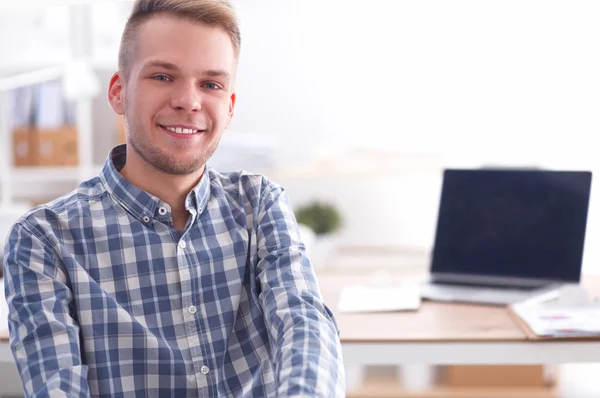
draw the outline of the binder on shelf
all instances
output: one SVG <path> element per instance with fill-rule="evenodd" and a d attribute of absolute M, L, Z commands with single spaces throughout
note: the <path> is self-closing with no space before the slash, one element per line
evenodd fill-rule
<path fill-rule="evenodd" d="M 75 166 L 79 165 L 78 152 L 78 134 L 75 124 L 73 105 L 66 100 L 59 79 L 33 85 L 26 88 L 15 90 L 13 97 L 13 143 L 14 167 L 49 166 Z"/>
<path fill-rule="evenodd" d="M 51 129 L 36 129 L 32 127 L 13 130 L 13 141 L 14 167 L 51 166 L 76 166 L 79 164 L 78 147 L 78 133 L 76 127 L 71 125 L 65 125 L 60 127 Z"/>

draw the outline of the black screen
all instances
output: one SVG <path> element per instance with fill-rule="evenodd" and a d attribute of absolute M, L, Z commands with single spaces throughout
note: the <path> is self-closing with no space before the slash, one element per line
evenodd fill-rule
<path fill-rule="evenodd" d="M 580 278 L 592 174 L 586 171 L 568 171 L 489 169 L 463 170 L 450 169 L 444 171 L 444 175 L 432 263 L 432 272 L 556 280 L 570 282 L 578 282 Z"/>

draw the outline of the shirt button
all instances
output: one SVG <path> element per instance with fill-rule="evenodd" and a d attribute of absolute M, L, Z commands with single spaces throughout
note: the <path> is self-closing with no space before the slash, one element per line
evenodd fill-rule
<path fill-rule="evenodd" d="M 208 374 L 210 370 L 207 366 L 202 366 L 201 369 L 201 373 L 204 375 Z"/>
<path fill-rule="evenodd" d="M 181 249 L 185 249 L 186 247 L 187 246 L 185 241 L 181 240 L 180 242 L 179 240 L 179 246 Z"/>
<path fill-rule="evenodd" d="M 143 222 L 146 223 L 150 222 L 150 218 L 148 216 L 144 216 L 143 218 Z"/>
<path fill-rule="evenodd" d="M 192 304 L 189 308 L 188 306 L 188 312 L 193 315 L 194 314 L 197 312 L 197 308 L 193 305 Z"/>
<path fill-rule="evenodd" d="M 167 214 L 167 209 L 164 207 L 160 207 L 158 210 L 159 214 L 164 216 L 165 215 Z"/>

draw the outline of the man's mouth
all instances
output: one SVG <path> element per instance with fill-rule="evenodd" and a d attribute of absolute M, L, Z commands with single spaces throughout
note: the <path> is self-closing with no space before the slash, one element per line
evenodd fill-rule
<path fill-rule="evenodd" d="M 192 128 L 181 127 L 171 126 L 158 125 L 161 127 L 173 133 L 178 134 L 186 135 L 187 134 L 194 134 L 201 133 L 207 130 L 204 129 Z"/>

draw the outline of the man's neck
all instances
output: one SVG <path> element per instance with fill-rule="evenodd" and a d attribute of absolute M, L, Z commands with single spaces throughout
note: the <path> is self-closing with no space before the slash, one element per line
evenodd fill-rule
<path fill-rule="evenodd" d="M 205 167 L 203 167 L 194 173 L 186 175 L 172 175 L 161 171 L 149 165 L 138 156 L 128 151 L 125 165 L 120 171 L 121 175 L 134 185 L 144 191 L 157 197 L 171 207 L 172 215 L 175 228 L 183 231 L 189 215 L 185 207 L 185 200 L 190 191 L 196 186 L 202 177 Z"/>

